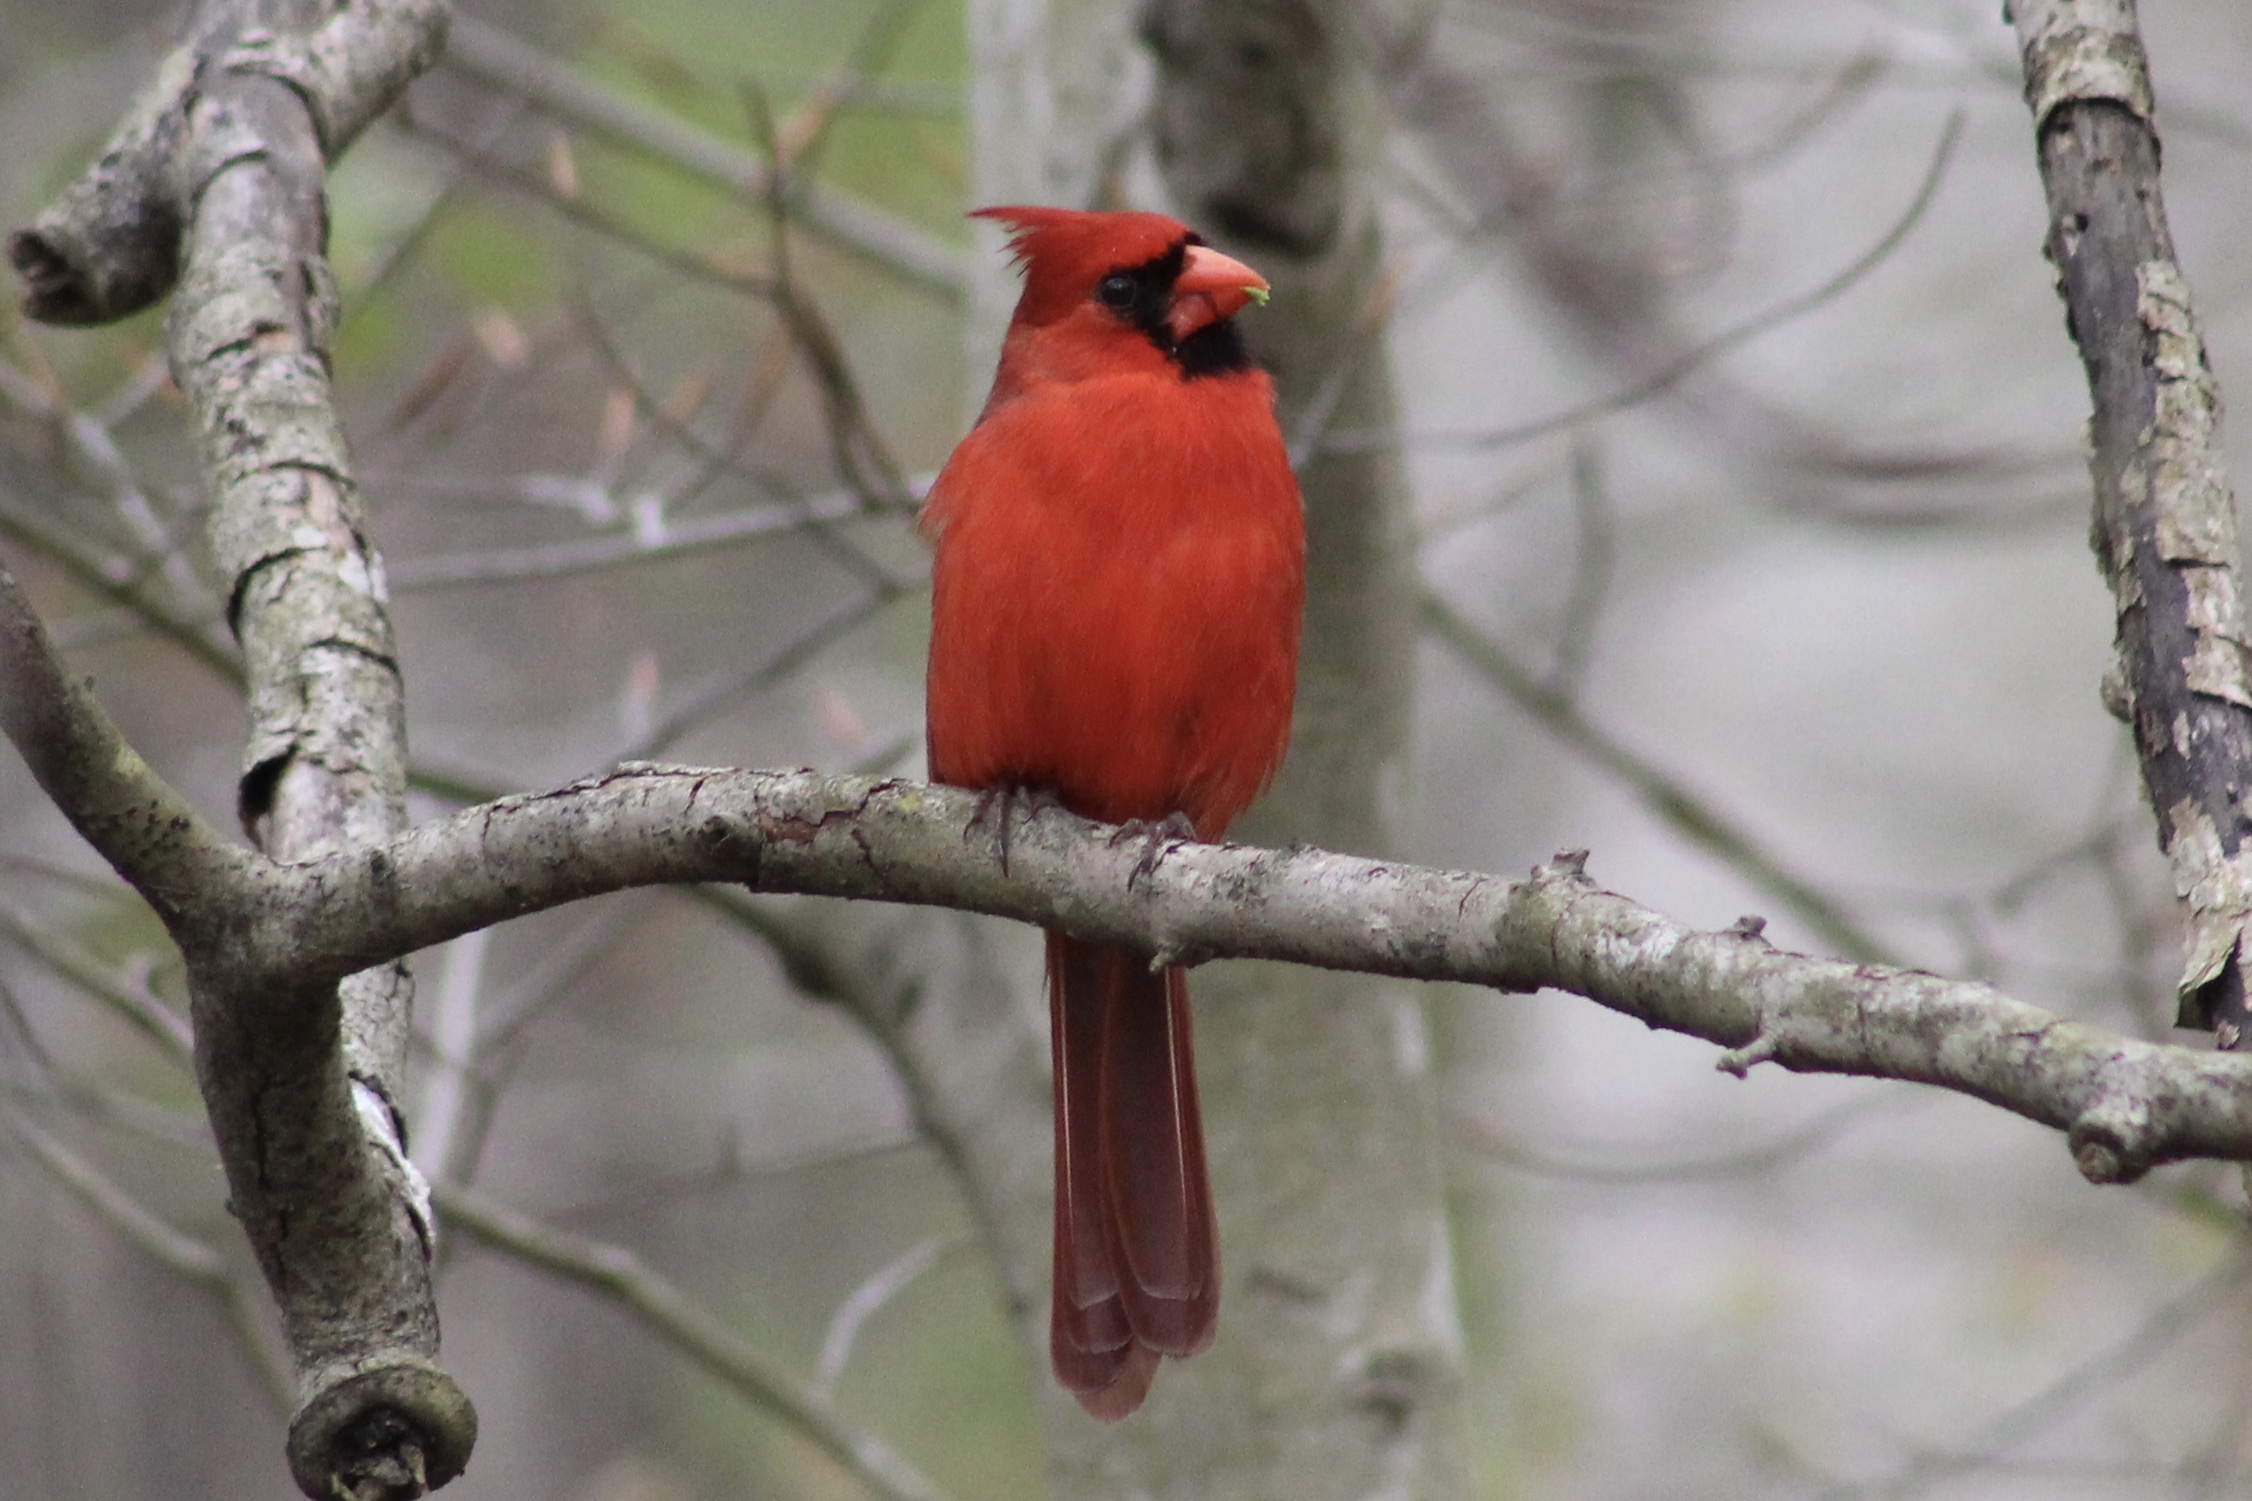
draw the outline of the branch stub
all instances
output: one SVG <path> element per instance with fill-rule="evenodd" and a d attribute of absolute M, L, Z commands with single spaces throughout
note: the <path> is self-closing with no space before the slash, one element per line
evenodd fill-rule
<path fill-rule="evenodd" d="M 322 1389 L 294 1415 L 289 1429 L 288 1456 L 293 1477 L 304 1495 L 324 1501 L 337 1495 L 360 1496 L 355 1481 L 388 1479 L 388 1486 L 375 1494 L 409 1498 L 443 1486 L 464 1472 L 477 1437 L 477 1415 L 466 1393 L 439 1366 L 415 1356 L 394 1353 L 384 1364 L 362 1369 Z"/>

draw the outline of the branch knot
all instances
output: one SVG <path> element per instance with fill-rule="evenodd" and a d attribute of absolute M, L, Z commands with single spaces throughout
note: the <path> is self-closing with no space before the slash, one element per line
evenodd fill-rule
<path fill-rule="evenodd" d="M 1559 850 L 1545 863 L 1534 868 L 1532 876 L 1536 882 L 1561 880 L 1568 881 L 1587 879 L 1586 871 L 1589 858 L 1589 850 L 1582 847 Z"/>
<path fill-rule="evenodd" d="M 338 1374 L 304 1403 L 291 1421 L 288 1448 L 292 1476 L 306 1496 L 414 1497 L 447 1484 L 464 1471 L 477 1436 L 477 1415 L 466 1394 L 444 1371 L 421 1357 L 397 1352 L 386 1359 Z M 308 1373 L 307 1385 L 316 1385 L 322 1373 Z"/>
<path fill-rule="evenodd" d="M 2070 1125 L 2067 1140 L 2077 1168 L 2088 1182 L 2100 1185 L 2122 1185 L 2137 1181 L 2152 1167 L 2155 1127 L 2152 1105 L 2142 1069 L 2124 1064 L 2112 1072 L 2111 1086 Z"/>

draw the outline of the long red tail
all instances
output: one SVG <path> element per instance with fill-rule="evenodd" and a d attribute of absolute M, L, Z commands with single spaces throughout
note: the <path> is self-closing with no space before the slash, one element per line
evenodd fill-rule
<path fill-rule="evenodd" d="M 1187 1357 L 1208 1348 L 1215 1332 L 1219 1288 L 1218 1251 L 1195 1082 L 1185 973 L 1175 967 L 1153 974 L 1146 956 L 1050 933 L 1047 937 L 1047 973 L 1056 1087 L 1056 1193 L 1051 1358 L 1056 1377 L 1094 1417 L 1113 1422 L 1140 1407 L 1161 1355 Z"/>

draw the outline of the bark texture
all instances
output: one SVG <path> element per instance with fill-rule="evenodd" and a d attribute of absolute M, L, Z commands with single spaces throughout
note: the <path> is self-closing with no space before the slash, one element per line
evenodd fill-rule
<path fill-rule="evenodd" d="M 32 315 L 69 323 L 114 319 L 177 288 L 167 329 L 172 370 L 195 416 L 214 555 L 231 581 L 227 615 L 245 653 L 252 724 L 238 796 L 244 828 L 271 860 L 296 861 L 389 839 L 405 828 L 405 725 L 380 561 L 368 539 L 329 383 L 329 340 L 338 316 L 326 257 L 325 167 L 435 56 L 446 30 L 443 0 L 213 0 L 97 164 L 10 244 Z M 428 1190 L 406 1159 L 401 1112 L 411 986 L 398 954 L 347 977 L 244 964 L 225 916 L 158 898 L 188 961 L 198 1076 L 228 1178 L 229 1199 L 276 1297 L 298 1374 L 289 1450 L 293 1475 L 309 1496 L 417 1496 L 461 1473 L 475 1439 L 474 1409 L 438 1366 Z M 209 835 L 194 843 L 206 863 L 224 859 Z"/>
<path fill-rule="evenodd" d="M 2252 1059 L 2143 1042 L 2061 1018 L 1980 984 L 1882 966 L 1810 958 L 1771 947 L 1754 918 L 1715 933 L 1689 930 L 1587 879 L 1584 852 L 1564 853 L 1520 881 L 1312 850 L 1175 843 L 1145 872 L 1141 842 L 1052 808 L 1016 825 L 1006 871 L 990 838 L 975 837 L 976 794 L 906 781 L 634 763 L 549 792 L 502 799 L 367 845 L 284 866 L 228 843 L 137 760 L 81 684 L 70 680 L 9 575 L 0 574 L 0 723 L 72 822 L 163 915 L 193 968 L 238 989 L 313 990 L 377 963 L 513 917 L 631 886 L 696 881 L 977 912 L 1156 953 L 1167 964 L 1241 958 L 1520 992 L 1552 987 L 1728 1049 L 1717 1063 L 1733 1073 L 1769 1061 L 1791 1070 L 1905 1079 L 1965 1093 L 2067 1133 L 2081 1173 L 2096 1182 L 2128 1182 L 2159 1163 L 2198 1156 L 2252 1161 Z M 930 956 L 873 950 L 852 969 L 820 941 L 777 944 L 808 993 L 856 997 L 910 1018 L 928 994 L 917 971 Z M 981 1058 L 941 1078 L 942 1088 L 1025 1085 Z M 991 973 L 969 974 L 979 994 L 996 993 Z"/>
<path fill-rule="evenodd" d="M 2248 674 L 2236 505 L 2216 447 L 2220 400 L 2168 232 L 2159 178 L 2159 145 L 2150 80 L 2131 0 L 2013 0 L 2009 12 L 2018 32 L 2052 222 L 2047 243 L 2092 393 L 2091 458 L 2095 503 L 2091 540 L 2115 602 L 2117 661 L 2105 685 L 2105 704 L 2132 728 L 2146 789 L 2187 921 L 2187 960 L 2179 985 L 2181 1025 L 2213 1027 L 2229 1049 L 2246 1041 L 2245 937 L 2252 928 L 2252 807 L 2252 674 Z"/>

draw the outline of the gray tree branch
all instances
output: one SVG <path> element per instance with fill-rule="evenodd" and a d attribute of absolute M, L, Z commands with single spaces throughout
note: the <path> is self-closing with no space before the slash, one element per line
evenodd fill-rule
<path fill-rule="evenodd" d="M 2139 1041 L 2055 1015 L 1981 985 L 1892 967 L 1819 959 L 1775 949 L 1752 918 L 1717 933 L 1692 930 L 1588 880 L 1581 855 L 1562 856 L 1520 881 L 1307 850 L 1176 844 L 1144 875 L 1140 842 L 1056 810 L 1043 811 L 1013 830 L 1007 870 L 975 812 L 975 794 L 899 780 L 633 764 L 553 791 L 499 800 L 371 845 L 284 865 L 245 853 L 168 910 L 191 971 L 305 988 L 506 918 L 633 885 L 696 881 L 983 912 L 1155 952 L 1163 963 L 1252 958 L 1521 992 L 1550 986 L 1726 1048 L 1718 1065 L 1736 1073 L 1767 1060 L 1791 1070 L 1895 1078 L 1950 1088 L 2066 1132 L 2080 1170 L 2094 1182 L 2128 1182 L 2156 1164 L 2196 1156 L 2252 1161 L 2252 1060 Z M 104 852 L 136 885 L 170 865 L 146 857 L 132 828 Z M 172 797 L 146 768 L 137 769 L 144 803 Z M 80 830 L 109 840 L 120 824 L 86 817 Z M 191 818 L 168 837 L 186 845 L 205 837 Z"/>
<path fill-rule="evenodd" d="M 882 1501 L 947 1501 L 944 1493 L 877 1437 L 853 1426 L 822 1394 L 803 1385 L 628 1250 L 567 1233 L 467 1187 L 448 1184 L 436 1194 L 445 1221 L 475 1241 L 613 1298 L 646 1328 L 752 1402 L 781 1418 Z"/>
<path fill-rule="evenodd" d="M 38 321 L 76 325 L 106 323 L 148 307 L 171 290 L 180 273 L 186 210 L 218 161 L 197 154 L 213 146 L 258 149 L 247 135 L 191 137 L 225 121 L 195 121 L 197 110 L 230 79 L 261 74 L 287 84 L 312 112 L 318 152 L 331 161 L 436 57 L 446 38 L 446 0 L 349 0 L 301 31 L 266 23 L 234 27 L 230 7 L 208 6 L 192 38 L 169 53 L 151 86 L 136 101 L 94 165 L 64 189 L 32 225 L 9 236 L 9 259 L 28 284 L 24 311 Z"/>
<path fill-rule="evenodd" d="M 618 93 L 580 71 L 497 28 L 466 17 L 456 21 L 446 63 L 493 88 L 519 95 L 558 119 L 657 158 L 729 191 L 755 197 L 770 190 L 772 167 L 762 156 Z M 949 298 L 962 297 L 969 279 L 960 253 L 923 230 L 845 192 L 802 179 L 791 184 L 791 208 L 807 229 L 924 289 Z"/>
<path fill-rule="evenodd" d="M 1684 839 L 1719 859 L 1797 918 L 1835 952 L 1857 961 L 1892 962 L 1892 954 L 1837 901 L 1795 872 L 1723 811 L 1592 722 L 1574 696 L 1545 682 L 1481 632 L 1434 589 L 1423 590 L 1422 619 L 1431 633 L 1523 710 L 1595 766 L 1630 788 L 1651 812 Z"/>
<path fill-rule="evenodd" d="M 2217 447 L 2219 399 L 2164 216 L 2153 94 L 2132 0 L 2011 0 L 2052 222 L 2047 244 L 2094 401 L 2089 461 L 2096 495 L 2093 540 L 2115 602 L 2117 665 L 2105 685 L 2105 702 L 2133 731 L 2145 785 L 2188 924 L 2186 965 L 2179 984 L 2182 1023 L 2215 1027 L 2225 1048 L 2247 1041 L 2246 938 L 2252 934 L 2252 808 L 2252 673 L 2247 667 L 2236 506 Z"/>
<path fill-rule="evenodd" d="M 11 244 L 32 316 L 77 323 L 118 317 L 178 286 L 166 330 L 173 376 L 187 396 L 198 434 L 213 553 L 228 583 L 227 616 L 243 649 L 253 722 L 238 794 L 242 821 L 268 857 L 284 861 L 392 836 L 405 826 L 405 726 L 379 559 L 369 544 L 329 382 L 328 344 L 339 317 L 326 251 L 325 166 L 435 58 L 447 28 L 444 0 L 206 0 L 189 43 L 176 50 L 103 157 Z M 475 1411 L 439 1367 L 427 1190 L 405 1157 L 400 1111 L 411 988 L 395 955 L 351 976 L 239 965 L 210 898 L 257 883 L 258 858 L 207 828 L 135 759 L 88 698 L 75 692 L 12 588 L 0 606 L 5 717 L 45 789 L 158 910 L 187 957 L 197 1072 L 237 1215 L 278 1304 L 298 1376 L 288 1453 L 297 1484 L 310 1496 L 416 1497 L 462 1471 L 474 1442 Z"/>

